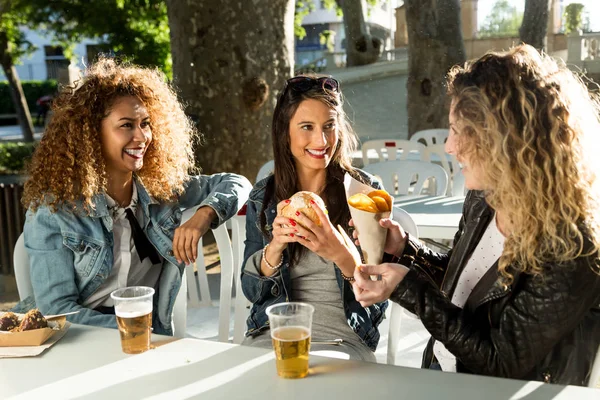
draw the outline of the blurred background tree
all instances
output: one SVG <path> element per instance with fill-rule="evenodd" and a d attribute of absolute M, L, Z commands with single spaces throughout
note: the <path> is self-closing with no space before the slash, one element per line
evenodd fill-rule
<path fill-rule="evenodd" d="M 66 54 L 73 54 L 68 51 L 72 44 L 84 38 L 99 38 L 106 49 L 113 54 L 121 54 L 133 62 L 140 65 L 158 67 L 170 77 L 172 73 L 169 30 L 166 4 L 165 0 L 51 0 L 26 0 L 35 10 L 28 22 L 29 26 L 38 25 L 54 36 L 55 40 L 67 50 Z"/>
<path fill-rule="evenodd" d="M 265 0 L 252 2 L 252 6 L 238 0 L 205 0 L 201 1 L 167 0 L 168 14 L 171 31 L 171 43 L 173 62 L 173 80 L 187 106 L 186 110 L 196 123 L 198 129 L 204 136 L 205 145 L 196 148 L 196 158 L 205 173 L 228 171 L 241 173 L 253 180 L 261 166 L 273 157 L 270 132 L 272 115 L 277 95 L 293 72 L 294 60 L 294 16 L 296 9 L 294 0 Z"/>
<path fill-rule="evenodd" d="M 407 96 L 408 126 L 409 136 L 420 130 L 448 127 L 448 114 L 446 88 L 446 76 L 452 66 L 464 63 L 466 58 L 461 25 L 459 0 L 405 0 L 408 34 L 409 74 L 407 82 Z"/>
<path fill-rule="evenodd" d="M 20 27 L 28 24 L 32 13 L 35 9 L 33 4 L 28 1 L 22 0 L 0 0 L 0 64 L 9 83 L 11 98 L 15 106 L 18 121 L 25 141 L 29 142 L 33 142 L 34 138 L 34 131 L 30 112 L 24 95 L 23 90 L 15 65 L 19 63 L 21 58 L 31 53 L 35 50 L 31 43 L 27 41 Z"/>
<path fill-rule="evenodd" d="M 523 13 L 519 12 L 515 6 L 511 5 L 508 0 L 497 0 L 494 4 L 490 13 L 485 19 L 478 31 L 478 36 L 482 38 L 493 37 L 504 37 L 517 36 L 521 24 L 523 19 Z"/>
<path fill-rule="evenodd" d="M 525 8 L 523 16 L 523 21 L 519 30 L 520 40 L 534 47 L 539 50 L 544 50 L 546 46 L 546 39 L 550 6 L 550 2 L 547 0 L 525 0 Z"/>
<path fill-rule="evenodd" d="M 579 3 L 572 3 L 567 5 L 564 12 L 565 24 L 565 33 L 569 34 L 578 32 L 582 28 L 583 22 L 583 15 L 584 5 Z"/>

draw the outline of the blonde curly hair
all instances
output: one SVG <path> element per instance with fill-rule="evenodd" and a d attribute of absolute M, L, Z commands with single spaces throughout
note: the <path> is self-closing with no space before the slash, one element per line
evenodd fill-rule
<path fill-rule="evenodd" d="M 600 191 L 596 172 L 600 172 L 597 153 L 600 148 L 600 103 L 588 91 L 582 80 L 562 64 L 526 45 L 521 45 L 501 53 L 489 53 L 464 67 L 454 67 L 449 76 L 449 93 L 457 123 L 458 153 L 468 157 L 470 163 L 481 166 L 483 186 L 492 190 L 486 191 L 486 199 L 490 206 L 506 215 L 512 234 L 506 238 L 503 252 L 499 260 L 499 270 L 508 283 L 512 282 L 515 273 L 521 272 L 541 276 L 547 263 L 569 261 L 581 256 L 593 256 L 596 264 L 590 267 L 598 272 L 597 257 L 600 246 Z"/>
<path fill-rule="evenodd" d="M 88 213 L 93 207 L 93 196 L 105 191 L 107 182 L 104 159 L 102 155 L 100 137 L 102 120 L 107 116 L 116 100 L 128 96 L 135 96 L 143 103 L 149 113 L 153 139 L 145 155 L 143 168 L 136 172 L 150 195 L 159 201 L 171 201 L 183 190 L 183 186 L 194 168 L 193 143 L 198 137 L 192 123 L 186 115 L 175 93 L 162 73 L 157 70 L 119 63 L 113 59 L 102 58 L 87 69 L 85 76 L 74 85 L 65 87 L 53 102 L 51 120 L 33 156 L 28 168 L 30 177 L 25 185 L 22 203 L 34 211 L 42 205 L 54 210 L 63 206 L 74 206 L 81 200 Z"/>

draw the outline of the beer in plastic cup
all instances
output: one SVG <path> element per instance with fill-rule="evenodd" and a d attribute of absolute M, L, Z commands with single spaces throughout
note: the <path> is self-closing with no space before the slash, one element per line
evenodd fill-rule
<path fill-rule="evenodd" d="M 308 370 L 311 333 L 312 318 L 314 310 L 313 306 L 305 303 L 291 302 L 275 304 L 267 308 L 266 312 L 269 318 L 270 327 L 273 346 L 276 356 L 276 366 L 278 375 L 284 378 L 303 378 L 308 374 Z"/>
<path fill-rule="evenodd" d="M 121 338 L 122 349 L 124 353 L 131 354 L 135 354 L 144 352 L 150 349 L 150 343 L 152 320 L 153 301 L 154 289 L 149 287 L 137 286 L 115 290 L 110 294 L 114 302 L 117 323 Z"/>

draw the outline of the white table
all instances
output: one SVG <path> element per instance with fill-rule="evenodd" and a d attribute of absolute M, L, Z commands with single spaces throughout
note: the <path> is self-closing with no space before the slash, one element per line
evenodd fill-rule
<path fill-rule="evenodd" d="M 599 399 L 600 391 L 581 387 L 569 387 L 530 382 L 398 367 L 310 356 L 311 373 L 306 379 L 288 380 L 276 377 L 273 351 L 222 343 L 192 339 L 179 340 L 139 355 L 129 356 L 121 352 L 117 330 L 72 325 L 66 336 L 39 357 L 14 359 L 0 359 L 0 397 L 11 397 L 18 399 L 65 399 L 74 398 L 107 399 L 136 398 L 169 399 L 199 398 L 212 399 L 340 399 L 347 400 L 384 399 L 388 398 L 461 400 L 472 399 L 564 399 Z"/>
<path fill-rule="evenodd" d="M 394 207 L 398 207 L 408 212 L 418 227 L 420 237 L 434 239 L 453 239 L 458 229 L 465 197 L 461 196 L 450 197 L 444 196 L 399 196 L 394 201 Z"/>

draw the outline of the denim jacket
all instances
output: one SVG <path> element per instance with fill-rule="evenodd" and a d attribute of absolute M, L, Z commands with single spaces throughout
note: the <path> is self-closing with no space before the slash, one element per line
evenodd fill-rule
<path fill-rule="evenodd" d="M 30 259 L 31 281 L 35 298 L 29 297 L 15 307 L 15 311 L 23 311 L 36 307 L 45 315 L 65 313 L 79 309 L 79 313 L 66 317 L 70 321 L 75 323 L 116 328 L 116 318 L 82 306 L 85 300 L 97 290 L 110 274 L 113 266 L 113 221 L 108 210 L 104 193 L 93 197 L 94 208 L 90 215 L 86 215 L 80 202 L 74 210 L 63 207 L 52 213 L 48 207 L 40 206 L 36 212 L 28 211 L 24 228 L 25 247 Z M 211 228 L 215 228 L 234 215 L 247 199 L 251 186 L 247 179 L 238 175 L 226 173 L 191 177 L 178 201 L 169 203 L 158 203 L 151 198 L 139 180 L 134 180 L 138 193 L 138 206 L 142 208 L 143 218 L 139 222 L 149 240 L 164 259 L 161 274 L 155 288 L 153 315 L 154 333 L 172 335 L 172 312 L 175 299 L 181 285 L 181 278 L 185 265 L 176 261 L 172 249 L 174 232 L 181 222 L 182 210 L 198 206 L 211 206 L 219 217 L 213 221 Z"/>
<path fill-rule="evenodd" d="M 247 207 L 246 234 L 244 257 L 241 279 L 243 293 L 253 305 L 247 321 L 247 336 L 256 336 L 270 327 L 266 312 L 266 308 L 271 305 L 282 302 L 290 301 L 291 286 L 289 253 L 286 249 L 283 253 L 283 264 L 276 273 L 268 277 L 256 274 L 254 268 L 245 269 L 249 262 L 260 266 L 263 248 L 270 242 L 271 238 L 263 235 L 260 228 L 260 219 L 258 214 L 262 208 L 265 191 L 268 180 L 274 178 L 271 176 L 258 182 L 254 187 L 250 195 Z M 377 327 L 384 317 L 384 313 L 388 305 L 387 301 L 364 308 L 356 301 L 350 283 L 342 278 L 339 268 L 335 267 L 335 271 L 342 298 L 344 311 L 349 325 L 360 338 L 371 350 L 375 352 L 380 336 Z M 276 216 L 276 202 L 272 201 L 265 211 L 268 230 Z M 360 171 L 361 175 L 366 183 L 377 189 L 381 188 L 380 183 L 372 176 Z"/>

